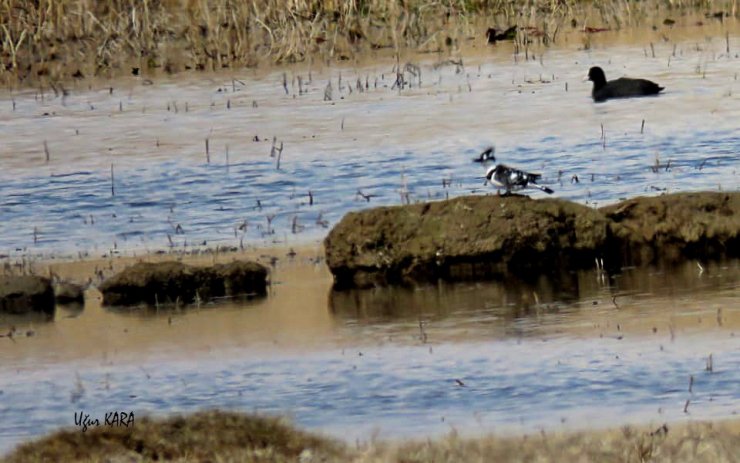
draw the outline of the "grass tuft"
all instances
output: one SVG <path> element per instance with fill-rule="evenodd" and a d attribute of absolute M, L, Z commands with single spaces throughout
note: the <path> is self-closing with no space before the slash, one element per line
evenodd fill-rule
<path fill-rule="evenodd" d="M 337 457 L 343 450 L 343 446 L 334 442 L 293 428 L 280 419 L 219 411 L 210 411 L 158 420 L 143 418 L 129 427 L 111 427 L 103 426 L 90 428 L 84 434 L 79 428 L 59 431 L 37 441 L 22 445 L 6 459 L 6 463 L 43 461 L 97 462 L 102 461 L 248 461 L 252 462 L 269 461 L 296 461 L 302 453 L 308 452 L 321 458 Z"/>

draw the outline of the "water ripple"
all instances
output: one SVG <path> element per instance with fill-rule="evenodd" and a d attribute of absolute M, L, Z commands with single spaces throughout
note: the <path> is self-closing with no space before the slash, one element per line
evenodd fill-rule
<path fill-rule="evenodd" d="M 70 365 L 43 371 L 44 381 L 19 371 L 0 378 L 0 390 L 15 400 L 0 403 L 0 451 L 7 450 L 12 443 L 73 423 L 74 412 L 135 411 L 137 418 L 146 413 L 163 414 L 217 407 L 238 410 L 292 415 L 299 425 L 326 431 L 346 440 L 365 437 L 378 425 L 399 438 L 444 433 L 452 428 L 464 430 L 507 428 L 532 432 L 543 426 L 552 428 L 571 420 L 580 427 L 613 425 L 613 420 L 664 420 L 721 418 L 737 414 L 740 394 L 736 386 L 740 378 L 740 339 L 701 339 L 702 349 L 711 349 L 716 366 L 713 372 L 705 371 L 705 354 L 693 351 L 697 340 L 688 337 L 665 346 L 655 341 L 634 339 L 627 343 L 613 339 L 575 340 L 557 339 L 432 346 L 397 346 L 317 353 L 252 360 L 242 354 L 221 353 L 209 360 L 136 365 L 79 366 L 80 374 L 70 373 Z M 695 377 L 692 393 L 687 391 L 689 374 Z M 686 399 L 690 400 L 690 416 L 683 412 Z"/>
<path fill-rule="evenodd" d="M 269 240 L 303 240 L 319 238 L 348 211 L 381 205 L 401 204 L 405 189 L 413 201 L 435 200 L 483 191 L 481 167 L 471 162 L 477 151 L 469 149 L 453 154 L 446 151 L 392 153 L 379 151 L 363 159 L 351 158 L 298 160 L 283 163 L 279 172 L 270 161 L 243 162 L 226 167 L 209 164 L 195 165 L 175 161 L 115 171 L 115 196 L 111 195 L 110 172 L 78 172 L 61 176 L 9 178 L 0 183 L 0 209 L 4 218 L 0 234 L 0 250 L 12 251 L 18 249 L 35 252 L 65 251 L 70 252 L 138 247 L 163 248 L 204 242 L 231 245 Z M 557 190 L 557 196 L 588 204 L 601 205 L 637 194 L 657 194 L 664 191 L 738 190 L 737 167 L 740 160 L 740 137 L 735 131 L 701 131 L 680 136 L 647 137 L 628 135 L 608 139 L 606 150 L 600 142 L 570 144 L 552 136 L 499 155 L 507 164 L 529 166 L 544 173 L 544 183 Z M 369 202 L 358 195 L 358 190 L 371 197 Z M 234 230 L 246 220 L 247 230 Z M 451 180 L 450 186 L 443 186 L 443 179 Z"/>

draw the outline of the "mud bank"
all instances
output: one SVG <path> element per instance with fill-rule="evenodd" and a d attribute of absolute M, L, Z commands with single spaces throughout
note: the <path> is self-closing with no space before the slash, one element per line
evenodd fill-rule
<path fill-rule="evenodd" d="M 445 201 L 379 208 L 347 214 L 325 239 L 327 263 L 333 274 L 338 288 L 394 284 L 412 284 L 440 279 L 449 280 L 504 278 L 510 275 L 525 278 L 543 274 L 555 274 L 593 266 L 597 258 L 611 270 L 627 265 L 644 265 L 679 261 L 688 258 L 720 258 L 737 256 L 740 248 L 740 193 L 675 193 L 658 197 L 639 197 L 600 209 L 594 209 L 565 200 L 551 199 L 534 200 L 523 196 L 468 196 Z"/>
<path fill-rule="evenodd" d="M 249 261 L 239 261 L 226 264 L 219 264 L 209 267 L 194 267 L 179 262 L 143 263 L 135 264 L 103 282 L 99 288 L 105 305 L 133 305 L 142 303 L 152 305 L 158 305 L 162 303 L 187 304 L 200 300 L 205 301 L 218 297 L 251 296 L 261 296 L 266 294 L 267 278 L 267 268 L 258 263 Z"/>
<path fill-rule="evenodd" d="M 740 193 L 683 193 L 653 197 L 642 197 L 628 200 L 599 209 L 609 220 L 611 243 L 617 246 L 611 253 L 625 265 L 648 265 L 657 261 L 675 262 L 686 258 L 707 259 L 720 259 L 726 257 L 737 257 L 740 253 Z"/>
<path fill-rule="evenodd" d="M 50 280 L 46 278 L 35 276 L 0 276 L 0 314 L 26 314 L 35 311 L 47 313 L 53 313 L 55 296 L 52 284 Z"/>
<path fill-rule="evenodd" d="M 53 315 L 55 310 L 55 304 L 65 305 L 80 304 L 84 303 L 84 288 L 80 285 L 65 281 L 53 281 L 47 278 L 35 275 L 5 275 L 0 277 L 0 314 L 23 315 L 36 313 L 41 314 Z"/>

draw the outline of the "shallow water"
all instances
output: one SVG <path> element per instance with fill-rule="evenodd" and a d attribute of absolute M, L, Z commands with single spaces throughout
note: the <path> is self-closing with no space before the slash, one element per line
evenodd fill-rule
<path fill-rule="evenodd" d="M 545 51 L 532 61 L 514 60 L 506 44 L 467 56 L 461 73 L 452 65 L 435 68 L 436 58 L 420 61 L 423 81 L 401 91 L 393 88 L 392 64 L 348 68 L 290 69 L 286 96 L 280 73 L 156 79 L 153 86 L 136 79 L 75 89 L 64 99 L 25 93 L 0 97 L 0 254 L 13 263 L 19 256 L 136 253 L 164 249 L 282 243 L 292 246 L 320 238 L 349 210 L 398 203 L 406 190 L 412 201 L 483 192 L 481 167 L 470 160 L 487 145 L 495 143 L 500 161 L 542 172 L 557 196 L 599 206 L 639 194 L 658 194 L 663 191 L 738 190 L 740 100 L 737 95 L 740 36 L 736 21 L 711 28 L 674 33 L 664 42 L 659 31 L 635 37 L 596 38 L 588 51 L 578 39 Z M 101 307 L 98 293 L 90 291 L 84 308 L 59 308 L 52 320 L 0 318 L 0 335 L 15 325 L 17 336 L 0 338 L 0 453 L 24 440 L 73 423 L 80 409 L 96 417 L 115 410 L 154 415 L 216 407 L 289 414 L 300 424 L 344 439 L 369 439 L 376 428 L 382 437 L 420 437 L 449 431 L 513 433 L 695 419 L 731 417 L 740 411 L 740 263 L 692 263 L 669 269 L 628 269 L 608 277 L 586 272 L 530 282 L 485 282 L 339 293 L 331 291 L 331 276 L 315 250 L 292 259 L 275 250 L 265 252 L 279 257 L 269 297 L 244 303 L 234 301 L 183 310 L 112 310 Z M 668 88 L 660 97 L 592 104 L 583 76 L 592 64 L 602 65 L 610 78 L 626 75 L 651 78 Z M 86 272 L 70 272 L 67 264 L 53 264 L 54 273 L 84 282 L 100 268 L 109 274 L 127 262 L 114 259 L 86 264 Z M 279 171 L 270 153 L 273 135 L 284 144 Z M 332 82 L 333 101 L 323 101 L 328 80 Z M 357 92 L 357 78 L 369 82 L 367 91 Z M 111 163 L 114 167 L 115 195 L 111 195 Z M 308 92 L 298 94 L 298 74 Z M 210 162 L 206 162 L 205 139 L 209 138 Z M 714 371 L 706 371 L 710 353 Z M 44 140 L 51 160 L 45 163 Z M 725 53 L 727 30 L 731 54 Z"/>
<path fill-rule="evenodd" d="M 587 50 L 578 42 L 544 50 L 535 60 L 514 59 L 505 45 L 464 58 L 464 67 L 447 64 L 436 68 L 439 59 L 420 60 L 421 80 L 405 73 L 412 86 L 394 90 L 393 64 L 359 68 L 296 68 L 287 73 L 287 94 L 280 73 L 257 75 L 246 71 L 213 78 L 183 77 L 147 85 L 135 79 L 72 89 L 67 97 L 26 93 L 3 96 L 0 102 L 0 255 L 107 253 L 115 250 L 187 248 L 208 245 L 242 246 L 249 243 L 304 242 L 323 237 L 345 212 L 359 208 L 401 203 L 405 191 L 411 202 L 492 191 L 483 187 L 484 169 L 470 160 L 489 144 L 496 144 L 499 161 L 540 172 L 559 197 L 598 206 L 639 194 L 655 195 L 665 191 L 737 190 L 740 153 L 739 25 L 729 20 L 721 30 L 693 28 L 664 41 L 657 32 L 640 45 L 594 44 Z M 602 65 L 610 79 L 625 75 L 651 78 L 668 88 L 662 96 L 594 104 L 590 99 L 590 82 L 581 82 L 590 65 Z M 277 156 L 270 158 L 273 136 L 283 147 L 278 171 Z M 333 101 L 324 101 L 326 86 L 331 81 Z M 655 57 L 645 48 L 654 41 Z"/>
<path fill-rule="evenodd" d="M 325 268 L 299 258 L 275 267 L 275 285 L 267 299 L 184 309 L 103 309 L 93 296 L 82 311 L 58 310 L 53 322 L 12 320 L 19 333 L 13 340 L 0 338 L 0 451 L 61 426 L 74 426 L 74 413 L 83 411 L 101 419 L 106 412 L 119 411 L 159 415 L 214 407 L 290 415 L 298 424 L 347 440 L 367 440 L 377 430 L 381 437 L 397 438 L 436 435 L 454 429 L 467 433 L 495 432 L 499 434 L 616 426 L 624 424 L 733 417 L 740 408 L 740 261 L 706 265 L 701 273 L 694 262 L 670 269 L 625 269 L 622 274 L 603 279 L 593 271 L 580 272 L 558 286 L 546 279 L 517 285 L 487 282 L 434 285 L 413 290 L 394 288 L 334 293 Z M 707 358 L 712 355 L 712 371 L 707 371 Z"/>
<path fill-rule="evenodd" d="M 686 337 L 673 343 L 655 340 L 621 341 L 613 338 L 581 340 L 576 350 L 570 340 L 558 339 L 522 342 L 504 340 L 477 344 L 448 344 L 432 348 L 425 346 L 391 346 L 287 356 L 219 355 L 165 364 L 80 366 L 72 365 L 51 369 L 38 376 L 27 372 L 5 375 L 0 383 L 5 395 L 14 399 L 0 406 L 4 418 L 0 433 L 4 449 L 13 442 L 62 426 L 74 425 L 73 413 L 83 411 L 101 419 L 105 411 L 133 412 L 139 417 L 147 413 L 188 412 L 210 407 L 292 415 L 298 424 L 349 440 L 366 439 L 378 428 L 381 437 L 402 438 L 438 434 L 455 428 L 462 431 L 535 432 L 539 427 L 558 428 L 564 421 L 577 428 L 605 427 L 628 421 L 654 422 L 731 417 L 740 413 L 737 388 L 740 340 L 727 336 L 722 338 Z M 716 371 L 705 371 L 708 349 L 712 352 Z M 693 393 L 688 392 L 689 376 L 694 375 Z M 686 400 L 690 400 L 689 413 L 682 412 Z M 700 341 L 703 349 L 694 347 Z"/>

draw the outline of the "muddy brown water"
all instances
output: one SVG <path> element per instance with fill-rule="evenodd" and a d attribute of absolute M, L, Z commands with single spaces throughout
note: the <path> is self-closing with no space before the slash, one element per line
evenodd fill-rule
<path fill-rule="evenodd" d="M 412 201 L 483 192 L 480 167 L 469 160 L 490 143 L 503 161 L 540 171 L 559 196 L 599 206 L 636 194 L 738 188 L 740 98 L 737 93 L 740 36 L 738 22 L 591 36 L 588 50 L 578 34 L 526 62 L 506 44 L 466 51 L 463 70 L 454 65 L 434 66 L 442 58 L 426 55 L 413 58 L 422 68 L 422 83 L 397 91 L 391 62 L 337 68 L 287 69 L 288 92 L 283 88 L 281 72 L 155 78 L 152 86 L 135 79 L 73 87 L 65 99 L 25 92 L 3 95 L 0 104 L 0 254 L 11 269 L 21 262 L 80 282 L 121 269 L 134 255 L 159 260 L 151 252 L 226 246 L 238 249 L 217 259 L 278 256 L 269 297 L 246 302 L 228 301 L 198 307 L 125 310 L 100 307 L 99 295 L 91 288 L 84 307 L 59 307 L 53 320 L 1 318 L 0 334 L 15 326 L 17 335 L 0 338 L 0 451 L 61 426 L 73 426 L 75 411 L 100 415 L 117 409 L 155 415 L 217 407 L 291 415 L 301 425 L 346 438 L 427 436 L 456 431 L 515 433 L 547 429 L 606 427 L 624 424 L 733 417 L 740 411 L 740 302 L 738 262 L 692 262 L 673 268 L 626 269 L 614 276 L 582 271 L 562 280 L 509 283 L 478 282 L 334 293 L 318 241 L 347 210 L 401 202 L 400 192 L 410 191 Z M 593 104 L 582 76 L 595 63 L 604 67 L 610 79 L 624 75 L 651 78 L 668 88 L 661 97 Z M 270 154 L 273 137 L 284 144 L 280 171 Z M 332 81 L 332 101 L 323 101 L 328 81 Z M 254 251 L 251 247 L 277 244 L 286 247 Z M 356 91 L 357 79 L 368 82 L 368 91 Z M 110 164 L 114 165 L 115 195 L 111 195 Z M 206 264 L 215 258 L 206 255 L 188 260 Z M 297 75 L 308 90 L 299 94 Z M 356 191 L 372 196 L 367 203 Z M 299 255 L 287 257 L 291 245 Z"/>
<path fill-rule="evenodd" d="M 58 308 L 53 320 L 2 319 L 2 332 L 12 323 L 17 329 L 14 339 L 0 338 L 0 391 L 2 395 L 0 437 L 2 449 L 60 426 L 74 426 L 74 413 L 84 411 L 94 416 L 117 410 L 158 415 L 212 407 L 290 415 L 298 424 L 342 438 L 364 440 L 375 434 L 388 438 L 432 436 L 455 430 L 469 434 L 494 431 L 500 434 L 529 433 L 541 428 L 563 430 L 682 420 L 730 418 L 740 412 L 737 386 L 740 370 L 740 261 L 706 264 L 691 262 L 669 269 L 624 269 L 618 276 L 583 270 L 557 285 L 547 279 L 519 283 L 481 282 L 335 292 L 318 248 L 301 248 L 292 260 L 279 251 L 269 296 L 262 300 L 221 302 L 197 307 L 104 308 L 95 289 L 90 290 L 84 308 Z M 53 264 L 55 273 L 79 278 L 101 263 Z M 114 269 L 131 261 L 114 259 Z"/>

